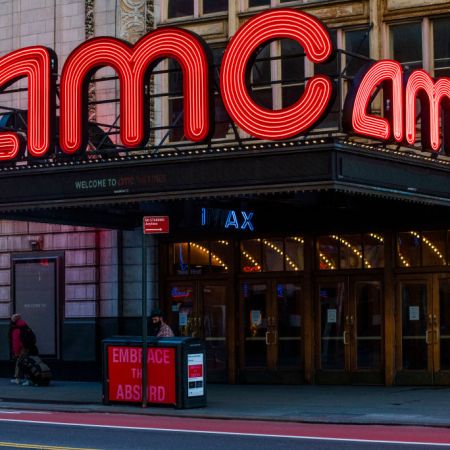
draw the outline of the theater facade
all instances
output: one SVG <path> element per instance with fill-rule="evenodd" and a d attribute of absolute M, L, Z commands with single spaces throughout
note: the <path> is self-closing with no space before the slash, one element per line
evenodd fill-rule
<path fill-rule="evenodd" d="M 20 70 L 29 60 L 43 62 L 37 78 L 49 91 L 46 100 L 28 88 L 6 87 L 6 96 L 29 94 L 26 109 L 6 108 L 1 119 L 0 208 L 3 217 L 0 256 L 3 280 L 1 332 L 6 339 L 8 314 L 19 309 L 36 329 L 42 352 L 60 377 L 79 379 L 99 378 L 101 339 L 115 335 L 141 334 L 142 294 L 147 295 L 148 311 L 159 305 L 177 335 L 201 337 L 206 341 L 208 380 L 226 383 L 411 384 L 450 385 L 450 161 L 446 125 L 449 97 L 445 67 L 450 60 L 450 24 L 437 1 L 424 16 L 423 7 L 378 2 L 271 2 L 247 0 L 243 2 L 181 2 L 166 0 L 156 4 L 157 31 L 146 34 L 133 46 L 110 37 L 83 41 L 59 63 L 59 77 L 54 72 L 56 57 L 51 51 L 31 49 L 4 64 L 3 85 L 24 77 Z M 168 233 L 143 235 L 143 217 L 168 217 Z M 100 66 L 114 67 L 112 73 L 97 73 L 89 91 L 86 82 Z M 99 117 L 98 109 L 106 104 L 115 114 Z M 9 371 L 7 350 L 2 352 L 2 371 Z M 110 86 L 110 97 L 102 98 L 104 85 Z M 404 46 L 405 36 L 420 47 Z M 147 58 L 138 71 L 132 64 Z M 131 91 L 149 101 L 137 102 Z M 35 107 L 43 99 L 48 107 Z"/>

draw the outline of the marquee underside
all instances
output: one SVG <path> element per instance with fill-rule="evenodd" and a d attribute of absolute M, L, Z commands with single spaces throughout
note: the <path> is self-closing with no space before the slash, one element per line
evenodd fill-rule
<path fill-rule="evenodd" d="M 277 205 L 281 208 L 293 208 L 304 211 L 324 207 L 331 198 L 332 208 L 336 200 L 345 201 L 357 210 L 369 207 L 377 209 L 379 205 L 414 209 L 426 206 L 446 212 L 450 205 L 450 162 L 443 158 L 434 159 L 424 156 L 348 143 L 332 139 L 309 142 L 291 142 L 284 145 L 257 145 L 246 148 L 213 148 L 209 151 L 133 158 L 123 158 L 106 162 L 79 163 L 75 161 L 51 166 L 22 166 L 0 171 L 0 211 L 5 218 L 121 228 L 129 228 L 139 225 L 142 215 L 166 213 L 180 208 L 180 204 L 218 203 L 237 204 L 248 203 Z"/>

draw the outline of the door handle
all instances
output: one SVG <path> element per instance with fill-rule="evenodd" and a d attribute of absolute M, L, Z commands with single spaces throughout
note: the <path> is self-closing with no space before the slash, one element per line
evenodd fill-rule
<path fill-rule="evenodd" d="M 265 334 L 265 341 L 267 346 L 274 345 L 277 343 L 278 336 L 277 335 L 277 331 L 267 331 Z"/>
<path fill-rule="evenodd" d="M 344 331 L 343 336 L 344 345 L 349 345 L 348 335 L 349 333 L 348 331 Z"/>
<path fill-rule="evenodd" d="M 428 345 L 432 343 L 431 339 L 430 341 L 430 336 L 432 332 L 432 330 L 427 330 L 426 333 L 426 344 L 428 344 Z"/>
<path fill-rule="evenodd" d="M 439 330 L 435 329 L 433 331 L 433 335 L 434 343 L 438 343 L 439 341 Z"/>

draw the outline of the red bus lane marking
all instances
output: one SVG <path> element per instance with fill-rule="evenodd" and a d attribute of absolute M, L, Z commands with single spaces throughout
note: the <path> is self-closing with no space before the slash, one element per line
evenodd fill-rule
<path fill-rule="evenodd" d="M 312 424 L 285 422 L 238 420 L 228 420 L 193 418 L 99 413 L 78 413 L 40 412 L 39 414 L 21 411 L 12 418 L 11 413 L 0 413 L 0 422 L 23 422 L 39 424 L 46 424 L 147 430 L 196 433 L 260 436 L 287 438 L 366 442 L 394 443 L 405 444 L 450 446 L 450 429 L 413 426 L 355 425 L 327 424 Z"/>

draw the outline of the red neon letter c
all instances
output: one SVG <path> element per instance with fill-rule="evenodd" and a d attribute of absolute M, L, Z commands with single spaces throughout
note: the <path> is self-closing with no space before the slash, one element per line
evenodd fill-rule
<path fill-rule="evenodd" d="M 292 39 L 298 42 L 303 47 L 308 58 L 315 63 L 321 63 L 328 59 L 332 51 L 332 43 L 324 26 L 315 18 L 303 12 L 290 9 L 279 9 L 259 14 L 243 25 L 231 40 L 225 52 L 221 68 L 220 81 L 222 98 L 225 106 L 230 116 L 238 125 L 252 136 L 265 139 L 276 140 L 286 139 L 298 135 L 311 127 L 323 114 L 327 108 L 332 94 L 332 83 L 326 76 L 314 76 L 307 84 L 304 92 L 298 101 L 289 107 L 275 111 L 260 106 L 253 101 L 248 92 L 246 82 L 248 66 L 252 55 L 263 43 L 278 39 Z"/>

